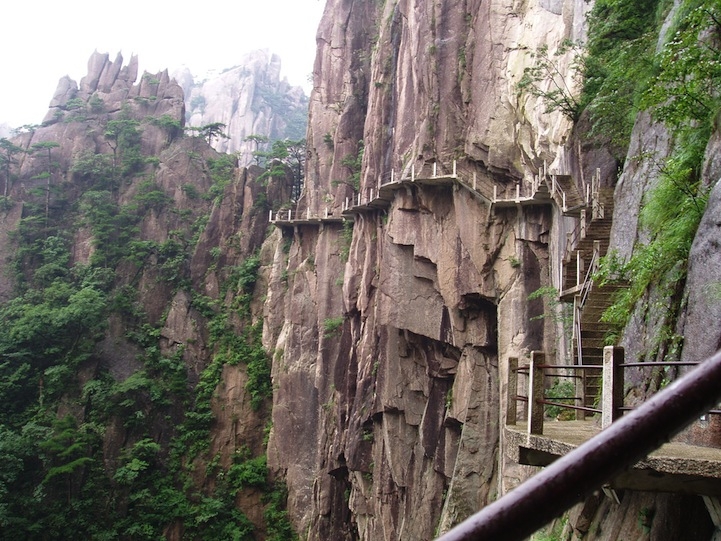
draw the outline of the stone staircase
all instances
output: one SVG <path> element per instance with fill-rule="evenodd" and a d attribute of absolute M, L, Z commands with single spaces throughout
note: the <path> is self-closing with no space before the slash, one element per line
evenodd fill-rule
<path fill-rule="evenodd" d="M 624 286 L 594 284 L 590 276 L 598 265 L 598 259 L 606 254 L 609 247 L 613 208 L 613 191 L 609 189 L 601 189 L 598 193 L 596 208 L 590 211 L 594 214 L 582 229 L 583 233 L 572 252 L 568 252 L 564 266 L 563 290 L 560 299 L 574 303 L 574 314 L 573 358 L 574 364 L 595 365 L 603 365 L 603 348 L 606 344 L 606 338 L 612 329 L 610 325 L 600 320 L 603 314 L 612 303 L 615 293 Z M 600 392 L 600 371 L 585 370 L 583 383 L 581 387 L 584 398 L 584 406 L 593 407 Z M 581 214 L 581 220 L 586 220 L 586 211 Z"/>
<path fill-rule="evenodd" d="M 546 178 L 546 183 L 550 192 L 550 196 L 555 200 L 558 207 L 562 209 L 564 214 L 571 216 L 580 216 L 581 210 L 585 208 L 585 198 L 579 191 L 573 178 L 569 175 L 556 174 Z"/>

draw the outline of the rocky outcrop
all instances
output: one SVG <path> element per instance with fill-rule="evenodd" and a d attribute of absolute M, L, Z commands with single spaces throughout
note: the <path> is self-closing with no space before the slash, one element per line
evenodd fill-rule
<path fill-rule="evenodd" d="M 563 242 L 576 223 L 552 204 L 504 209 L 490 208 L 464 188 L 418 183 L 397 189 L 386 210 L 357 210 L 349 243 L 349 225 L 299 226 L 283 233 L 288 252 L 278 249 L 272 258 L 274 268 L 266 310 L 266 344 L 277 352 L 274 368 L 274 427 L 269 444 L 269 464 L 289 482 L 289 509 L 299 531 L 308 532 L 309 539 L 430 539 L 533 473 L 505 458 L 499 425 L 503 420 L 507 358 L 542 349 L 563 361 L 563 328 L 541 317 L 552 309 L 543 300 L 529 301 L 529 295 L 543 286 L 557 286 Z M 447 175 L 455 159 L 459 176 L 475 180 L 485 193 L 521 186 L 543 169 L 572 176 L 582 194 L 598 168 L 603 186 L 615 185 L 617 164 L 608 151 L 587 145 L 560 111 L 548 112 L 541 99 L 519 91 L 517 85 L 536 51 L 545 46 L 573 92 L 572 54 L 554 55 L 564 39 L 583 40 L 589 3 L 578 0 L 518 2 L 443 2 L 432 4 L 411 0 L 377 3 L 329 0 L 320 26 L 308 134 L 308 175 L 300 209 L 320 214 L 327 208 L 336 215 L 359 193 L 365 197 L 391 178 L 413 171 L 417 180 L 427 176 L 432 164 Z M 612 249 L 625 259 L 646 236 L 638 215 L 644 197 L 659 179 L 651 154 L 662 160 L 672 149 L 668 132 L 643 114 L 637 121 L 624 171 L 616 192 Z M 624 513 L 635 513 L 640 500 L 665 509 L 671 500 L 639 494 L 595 517 L 606 531 L 625 531 Z M 628 330 L 629 356 L 647 346 L 654 327 L 665 323 L 638 319 L 638 333 Z M 685 501 L 696 513 L 699 501 Z"/>
<path fill-rule="evenodd" d="M 508 356 L 527 357 L 536 349 L 563 360 L 563 329 L 549 317 L 550 303 L 528 297 L 543 286 L 558 286 L 562 244 L 574 223 L 552 202 L 502 207 L 489 203 L 494 186 L 503 191 L 525 184 L 543 169 L 571 175 L 581 190 L 598 167 L 605 185 L 614 184 L 615 165 L 605 151 L 584 147 L 567 118 L 516 87 L 535 50 L 547 45 L 552 54 L 564 39 L 582 39 L 588 3 L 583 0 L 394 2 L 329 0 L 320 26 L 308 134 L 308 172 L 299 208 L 307 216 L 330 216 L 267 229 L 267 209 L 291 201 L 290 188 L 282 181 L 263 186 L 259 167 L 234 171 L 217 202 L 191 196 L 194 190 L 207 193 L 213 181 L 208 164 L 219 155 L 195 138 L 176 140 L 168 130 L 149 121 L 143 128 L 142 147 L 157 158 L 157 165 L 143 164 L 176 209 L 150 211 L 138 226 L 141 237 L 158 242 L 197 235 L 186 273 L 193 293 L 162 282 L 158 256 L 136 277 L 143 311 L 159 331 L 162 354 L 181 357 L 191 386 L 198 383 L 214 352 L 206 319 L 215 302 L 233 303 L 236 292 L 221 287 L 231 270 L 257 249 L 261 267 L 249 311 L 263 320 L 263 344 L 272 358 L 273 399 L 266 459 L 273 476 L 288 486 L 288 510 L 295 528 L 310 540 L 430 540 L 533 474 L 502 451 Z M 40 142 L 68 141 L 52 151 L 58 166 L 51 178 L 68 188 L 82 176 L 70 166 L 81 150 L 108 154 L 111 148 L 101 134 L 71 120 L 82 114 L 95 121 L 168 117 L 183 126 L 183 85 L 192 125 L 225 122 L 232 139 L 218 141 L 222 150 L 245 153 L 256 148 L 232 146 L 252 134 L 281 134 L 283 121 L 271 102 L 280 96 L 296 113 L 303 97 L 279 80 L 279 60 L 264 53 L 198 86 L 189 74 L 144 76 L 137 85 L 137 58 L 127 66 L 95 53 L 80 85 L 61 79 L 43 128 L 18 140 L 26 149 Z M 594 497 L 571 513 L 571 526 L 598 539 L 671 535 L 683 528 L 682 516 L 707 518 L 699 499 L 628 492 L 616 503 Z M 616 194 L 611 249 L 626 259 L 647 238 L 639 216 L 643 197 L 659 181 L 654 161 L 670 155 L 671 137 L 644 114 L 638 118 Z M 686 299 L 684 359 L 696 359 L 720 343 L 713 292 L 717 282 L 718 212 L 721 196 L 715 189 L 691 253 Z M 213 416 L 210 455 L 226 468 L 240 446 L 259 454 L 265 445 L 263 412 L 250 407 L 246 386 L 249 375 L 236 363 L 220 368 L 210 406 Z M 139 369 L 136 346 L 125 339 L 122 322 L 115 319 L 98 349 L 113 378 L 123 381 Z M 416 181 L 395 185 L 392 197 L 379 206 L 346 209 L 347 202 L 412 169 Z M 645 348 L 657 322 L 637 317 L 625 332 L 628 357 Z M 19 171 L 29 182 L 12 192 L 18 200 L 35 186 L 45 165 L 38 155 L 25 158 Z M 88 262 L 94 253 L 89 229 L 75 230 L 74 259 Z M 719 176 L 717 134 L 708 147 L 704 181 L 711 186 Z M 117 449 L 128 436 L 120 427 L 105 440 L 109 462 L 119 459 Z M 254 523 L 262 524 L 258 493 L 245 493 L 241 499 Z M 479 189 L 431 177 L 431 168 L 478 182 Z M 119 202 L 133 201 L 142 183 L 132 182 L 119 188 Z M 199 461 L 194 480 L 199 487 L 212 485 Z M 15 205 L 2 219 L 17 224 L 23 209 Z M 246 330 L 237 313 L 228 317 L 234 332 Z M 571 57 L 557 56 L 560 72 L 567 72 Z M 11 246 L 5 230 L 0 229 L 0 250 Z M 205 223 L 195 231 L 186 217 Z M 0 282 L 0 295 L 9 293 L 9 283 Z M 699 530 L 707 530 L 708 520 L 698 520 Z M 664 519 L 646 521 L 652 511 Z"/>
<path fill-rule="evenodd" d="M 151 116 L 160 116 L 167 114 L 174 118 L 178 118 L 178 112 L 183 112 L 183 90 L 169 78 L 167 70 L 155 75 L 144 73 L 139 84 L 135 85 L 138 75 L 138 56 L 132 56 L 128 65 L 123 66 L 123 57 L 119 52 L 113 62 L 108 55 L 95 51 L 88 61 L 88 73 L 81 81 L 79 86 L 73 80 L 66 76 L 60 79 L 46 115 L 43 124 L 49 124 L 67 117 L 68 110 L 77 112 L 80 103 L 88 103 L 93 96 L 100 100 L 90 104 L 95 107 L 95 112 L 117 113 L 122 106 L 132 103 L 144 113 Z M 72 103 L 76 99 L 81 101 Z"/>
<path fill-rule="evenodd" d="M 272 259 L 285 270 L 272 277 L 266 312 L 266 344 L 279 353 L 274 364 L 274 423 L 269 445 L 269 464 L 288 481 L 290 510 L 299 531 L 307 531 L 310 539 L 431 539 L 528 474 L 516 465 L 498 462 L 505 358 L 556 344 L 554 325 L 537 318 L 544 310 L 543 302 L 527 302 L 528 295 L 550 281 L 559 225 L 551 206 L 491 209 L 465 189 L 415 184 L 396 191 L 387 212 L 357 212 L 350 243 L 348 226 L 301 226 L 284 234 L 291 247 L 286 255 L 279 249 Z M 313 213 L 329 206 L 336 213 L 355 192 L 366 194 L 394 171 L 430 171 L 431 162 L 448 174 L 454 157 L 463 176 L 503 187 L 528 178 L 546 161 L 558 170 L 580 170 L 579 161 L 564 146 L 571 124 L 559 114 L 542 115 L 534 99 L 518 95 L 515 86 L 536 47 L 582 36 L 585 2 L 504 4 L 500 3 L 330 2 L 321 23 L 310 108 L 308 177 L 301 205 Z M 344 264 L 338 251 L 347 243 L 348 260 Z"/>
<path fill-rule="evenodd" d="M 271 140 L 283 139 L 300 140 L 305 136 L 307 113 L 307 98 L 301 87 L 293 87 L 284 79 L 280 80 L 281 58 L 266 50 L 257 50 L 243 56 L 238 65 L 198 82 L 187 68 L 172 74 L 185 91 L 188 126 L 198 127 L 214 123 L 225 124 L 224 132 L 227 138 L 218 138 L 211 143 L 218 152 L 238 153 L 240 166 L 246 166 L 255 162 L 253 151 L 268 150 L 265 145 L 245 140 L 250 135 L 264 136 Z"/>

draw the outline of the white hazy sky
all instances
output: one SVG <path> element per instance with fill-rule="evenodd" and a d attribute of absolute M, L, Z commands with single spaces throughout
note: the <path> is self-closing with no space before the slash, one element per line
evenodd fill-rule
<path fill-rule="evenodd" d="M 0 19 L 0 122 L 14 127 L 41 122 L 60 78 L 68 75 L 77 82 L 87 73 L 87 62 L 94 50 L 110 54 L 111 60 L 121 51 L 126 65 L 132 53 L 138 55 L 140 72 L 155 73 L 167 68 L 170 72 L 185 64 L 197 78 L 209 70 L 220 70 L 237 65 L 245 53 L 258 48 L 270 49 L 282 58 L 282 73 L 292 85 L 302 85 L 309 91 L 308 77 L 312 71 L 315 54 L 315 35 L 326 0 L 219 0 L 186 2 L 163 0 L 127 0 L 108 2 L 93 0 L 19 0 L 3 2 Z"/>

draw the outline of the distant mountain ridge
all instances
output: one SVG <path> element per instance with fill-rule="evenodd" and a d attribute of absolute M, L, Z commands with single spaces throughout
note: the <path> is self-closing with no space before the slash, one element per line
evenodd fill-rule
<path fill-rule="evenodd" d="M 238 65 L 199 82 L 188 68 L 177 70 L 172 75 L 183 89 L 185 97 L 187 126 L 196 127 L 219 122 L 225 124 L 225 132 L 228 137 L 215 140 L 212 145 L 218 152 L 237 153 L 241 167 L 253 162 L 253 152 L 257 150 L 255 143 L 244 140 L 250 135 L 260 135 L 268 137 L 270 141 L 281 139 L 299 140 L 306 136 L 308 98 L 301 87 L 290 85 L 286 79 L 281 79 L 281 58 L 267 50 L 256 50 L 245 55 Z"/>

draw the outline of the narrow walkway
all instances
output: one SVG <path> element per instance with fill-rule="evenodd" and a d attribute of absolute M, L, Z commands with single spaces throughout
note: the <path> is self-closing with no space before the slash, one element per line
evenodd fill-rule
<path fill-rule="evenodd" d="M 290 209 L 284 209 L 274 212 L 269 210 L 269 222 L 279 227 L 294 227 L 300 225 L 319 225 L 325 223 L 341 223 L 347 219 L 342 216 L 335 215 L 326 208 L 322 214 L 312 214 L 309 209 L 305 211 L 298 211 Z"/>
<path fill-rule="evenodd" d="M 388 175 L 379 177 L 377 187 L 368 188 L 346 200 L 343 210 L 343 216 L 349 217 L 356 213 L 389 208 L 395 192 L 405 187 L 414 185 L 437 186 L 450 186 L 457 185 L 465 189 L 491 209 L 532 205 L 548 205 L 556 201 L 563 212 L 569 212 L 568 201 L 575 205 L 584 203 L 574 187 L 572 192 L 570 187 L 575 185 L 569 175 L 550 175 L 544 172 L 527 181 L 520 181 L 512 185 L 497 184 L 475 174 L 469 177 L 459 174 L 455 160 L 450 168 L 445 167 L 436 162 L 417 171 L 414 166 L 407 173 L 398 175 L 393 171 Z M 575 195 L 567 196 L 566 191 Z"/>
<path fill-rule="evenodd" d="M 709 496 L 721 496 L 721 449 L 697 446 L 674 442 L 663 445 L 629 470 L 612 481 L 610 487 L 616 489 L 628 489 L 644 491 L 676 492 Z M 594 419 L 585 421 L 552 421 L 545 423 L 543 435 L 529 435 L 522 425 L 505 426 L 506 450 L 508 458 L 520 464 L 536 466 L 547 466 L 561 456 L 566 454 L 600 432 L 600 427 Z"/>
<path fill-rule="evenodd" d="M 398 175 L 393 171 L 388 175 L 380 176 L 376 187 L 367 188 L 356 194 L 351 198 L 347 198 L 339 216 L 325 208 L 322 214 L 308 210 L 284 209 L 276 212 L 270 211 L 269 222 L 280 227 L 293 227 L 301 225 L 318 225 L 328 222 L 341 222 L 345 220 L 354 220 L 354 214 L 388 209 L 396 191 L 405 187 L 414 185 L 437 186 L 451 186 L 456 185 L 463 188 L 489 207 L 489 212 L 496 208 L 518 207 L 532 205 L 549 205 L 555 201 L 563 213 L 575 216 L 579 208 L 587 204 L 576 188 L 573 179 L 568 175 L 547 174 L 546 168 L 532 179 L 518 182 L 512 185 L 495 183 L 474 173 L 472 177 L 466 178 L 458 173 L 455 159 L 451 167 L 447 168 L 435 162 L 416 171 L 413 165 L 407 173 Z"/>

